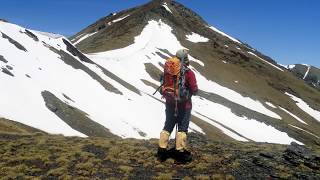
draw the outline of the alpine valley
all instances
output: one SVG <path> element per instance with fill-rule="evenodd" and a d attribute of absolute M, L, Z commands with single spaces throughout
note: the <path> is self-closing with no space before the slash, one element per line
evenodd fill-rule
<path fill-rule="evenodd" d="M 239 179 L 264 178 L 315 179 L 320 178 L 320 105 L 319 74 L 306 76 L 309 66 L 297 65 L 288 69 L 281 66 L 275 61 L 242 41 L 228 35 L 209 24 L 194 12 L 176 1 L 166 0 L 154 0 L 144 5 L 108 15 L 100 19 L 70 38 L 57 34 L 42 32 L 29 29 L 1 20 L 0 25 L 0 161 L 0 177 L 13 178 L 23 177 L 28 178 L 40 177 L 44 179 L 70 179 L 81 177 L 104 179 L 110 177 L 136 179 L 148 179 L 154 177 L 165 179 L 180 178 Z M 193 105 L 189 141 L 190 148 L 195 154 L 194 161 L 186 165 L 177 165 L 170 160 L 160 164 L 153 155 L 156 151 L 159 134 L 163 127 L 165 119 L 165 111 L 164 100 L 159 93 L 153 94 L 160 84 L 159 79 L 166 59 L 173 56 L 178 49 L 189 49 L 190 68 L 195 72 L 200 92 L 192 98 Z M 302 72 L 298 71 L 299 66 L 306 70 Z M 320 69 L 314 68 L 313 73 Z M 174 133 L 170 136 L 174 139 Z"/>

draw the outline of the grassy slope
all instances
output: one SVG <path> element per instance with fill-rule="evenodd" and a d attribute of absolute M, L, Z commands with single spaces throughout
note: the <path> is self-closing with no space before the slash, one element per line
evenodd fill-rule
<path fill-rule="evenodd" d="M 175 164 L 174 160 L 170 159 L 163 163 L 158 162 L 155 157 L 157 145 L 157 140 L 152 140 L 148 141 L 131 139 L 123 140 L 107 138 L 89 138 L 67 137 L 55 135 L 43 135 L 39 134 L 33 135 L 16 135 L 0 134 L 0 176 L 4 179 L 16 179 L 21 178 L 32 179 L 36 177 L 43 179 L 74 179 L 78 178 L 85 179 L 113 179 L 170 179 L 174 178 L 195 179 L 245 179 L 274 177 L 295 179 L 305 177 L 319 178 L 320 159 L 318 153 L 318 160 L 313 163 L 314 167 L 299 157 L 286 160 L 286 146 L 271 144 L 212 141 L 204 140 L 204 138 L 192 133 L 189 137 L 190 148 L 194 155 L 194 161 L 188 164 L 184 165 Z M 298 160 L 295 164 L 293 160 Z"/>
<path fill-rule="evenodd" d="M 29 134 L 39 132 L 45 133 L 35 128 L 30 127 L 18 122 L 13 121 L 2 118 L 0 118 L 0 133 L 12 133 L 17 134 L 15 133 L 22 134 Z"/>

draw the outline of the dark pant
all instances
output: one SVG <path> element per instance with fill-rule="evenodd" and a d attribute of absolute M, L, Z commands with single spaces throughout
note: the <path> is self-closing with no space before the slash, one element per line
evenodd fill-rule
<path fill-rule="evenodd" d="M 175 115 L 175 104 L 167 103 L 166 104 L 166 111 L 165 109 L 166 114 L 166 118 L 165 125 L 163 129 L 164 130 L 168 131 L 170 133 L 172 132 L 175 125 L 176 124 L 178 124 L 178 132 L 188 132 L 189 122 L 190 121 L 191 109 L 186 109 L 184 104 L 178 104 L 177 113 L 177 118 Z"/>

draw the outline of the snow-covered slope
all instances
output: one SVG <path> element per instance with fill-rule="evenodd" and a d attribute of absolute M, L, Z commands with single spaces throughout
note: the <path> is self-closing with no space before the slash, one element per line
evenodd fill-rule
<path fill-rule="evenodd" d="M 1 22 L 0 33 L 12 38 L 27 50 L 25 51 L 19 49 L 7 39 L 1 37 L 1 54 L 8 62 L 1 62 L 1 67 L 13 67 L 10 71 L 13 76 L 4 73 L 0 74 L 1 84 L 5 84 L 0 94 L 1 98 L 1 116 L 6 118 L 15 120 L 51 133 L 62 133 L 66 135 L 75 135 L 84 136 L 83 134 L 74 130 L 47 108 L 41 95 L 41 91 L 49 91 L 54 94 L 61 100 L 86 112 L 91 119 L 110 129 L 112 133 L 125 137 L 146 138 L 157 137 L 164 121 L 164 108 L 160 95 L 155 96 L 159 101 L 153 99 L 150 95 L 155 89 L 146 85 L 141 79 L 158 85 L 158 82 L 152 79 L 145 70 L 145 64 L 149 62 L 160 69 L 159 62 L 164 63 L 164 59 L 153 55 L 157 48 L 163 48 L 170 41 L 172 53 L 182 47 L 171 32 L 171 28 L 163 22 L 151 21 L 139 36 L 135 38 L 135 44 L 123 49 L 102 53 L 89 55 L 93 60 L 110 71 L 115 72 L 115 75 L 133 85 L 140 90 L 140 94 L 133 92 L 104 74 L 96 65 L 82 62 L 77 58 L 82 63 L 121 91 L 122 95 L 107 91 L 97 82 L 85 73 L 71 67 L 62 61 L 60 55 L 51 50 L 49 46 L 69 53 L 62 37 L 53 38 L 46 34 L 33 31 L 33 34 L 40 40 L 36 41 L 26 34 L 26 29 L 9 23 Z M 233 101 L 251 102 L 251 108 L 255 110 L 280 119 L 279 116 L 265 108 L 258 102 L 242 97 L 234 91 L 226 95 L 234 94 Z M 195 104 L 200 104 L 195 107 L 196 112 L 205 115 L 210 111 L 204 110 L 215 104 L 209 101 L 200 106 L 201 99 L 195 98 Z M 212 87 L 224 88 L 208 81 L 197 72 L 200 87 L 212 85 Z M 258 123 L 265 131 L 279 132 L 275 129 L 271 129 L 263 123 Z M 284 143 L 288 143 L 292 140 L 284 133 L 279 133 L 283 136 L 288 138 L 284 141 L 278 141 Z M 191 123 L 190 129 L 202 132 L 200 128 Z M 244 137 L 248 139 L 255 139 L 255 133 Z M 241 121 L 251 123 L 243 118 L 235 116 Z M 215 115 L 207 115 L 211 118 L 216 119 Z M 240 134 L 244 133 L 241 129 L 237 130 Z M 66 99 L 65 94 L 73 100 Z M 269 141 L 267 137 L 261 141 Z M 277 142 L 277 140 L 270 140 L 270 142 Z M 242 137 L 238 140 L 247 140 Z"/>
<path fill-rule="evenodd" d="M 72 135 L 85 136 L 85 135 L 72 129 L 47 108 L 40 93 L 45 90 L 50 90 L 63 100 L 62 92 L 67 87 L 68 82 L 73 81 L 77 82 L 86 81 L 85 75 L 78 71 L 67 66 L 59 59 L 59 55 L 54 53 L 44 46 L 44 42 L 58 49 L 65 48 L 61 38 L 53 39 L 39 33 L 35 33 L 40 40 L 36 41 L 25 34 L 26 30 L 24 28 L 8 23 L 0 22 L 0 53 L 7 62 L 0 62 L 2 70 L 5 68 L 12 73 L 12 76 L 4 73 L 0 73 L 1 88 L 0 97 L 0 116 L 20 122 L 51 133 L 62 133 L 66 135 Z M 4 35 L 14 39 L 18 43 L 26 49 L 25 51 L 18 48 L 6 38 L 3 38 Z M 76 90 L 77 88 L 74 83 L 68 88 Z M 59 83 L 58 79 L 64 79 L 64 83 Z M 71 79 L 69 75 L 72 75 L 78 79 Z"/>
<path fill-rule="evenodd" d="M 151 21 L 135 39 L 135 43 L 125 48 L 112 51 L 88 55 L 97 65 L 80 61 L 78 57 L 74 56 L 78 61 L 90 69 L 103 79 L 119 90 L 121 94 L 106 91 L 100 84 L 87 74 L 68 65 L 62 61 L 60 55 L 51 50 L 49 46 L 66 52 L 73 56 L 67 49 L 62 37 L 53 38 L 33 30 L 33 34 L 40 40 L 36 41 L 28 36 L 24 28 L 8 23 L 1 23 L 1 33 L 11 37 L 27 50 L 25 51 L 19 49 L 7 39 L 1 37 L 1 54 L 8 62 L 1 62 L 2 67 L 12 66 L 12 77 L 4 73 L 0 73 L 1 83 L 6 85 L 1 92 L 1 117 L 15 120 L 51 133 L 62 133 L 66 135 L 74 135 L 85 136 L 81 133 L 74 130 L 47 108 L 41 95 L 41 91 L 49 91 L 66 103 L 82 110 L 94 121 L 106 127 L 113 133 L 122 137 L 147 138 L 157 138 L 165 119 L 163 101 L 159 94 L 152 98 L 154 88 L 145 84 L 146 81 L 155 84 L 159 84 L 144 70 L 149 62 L 160 70 L 160 63 L 164 64 L 164 59 L 156 55 L 157 49 L 166 48 L 172 53 L 183 47 L 171 32 L 171 27 L 160 21 Z M 194 106 L 192 114 L 220 129 L 233 138 L 242 141 L 252 140 L 256 141 L 282 143 L 286 144 L 294 140 L 285 133 L 258 121 L 233 114 L 229 108 L 219 104 L 194 96 Z M 280 116 L 265 107 L 261 103 L 240 95 L 236 92 L 211 81 L 209 81 L 192 67 L 195 71 L 200 88 L 208 92 L 214 92 L 237 104 L 241 104 L 252 110 L 280 120 Z M 103 73 L 98 65 L 113 72 L 116 76 L 137 88 L 139 93 L 134 92 Z M 199 127 L 192 123 L 189 129 L 203 133 Z M 213 119 L 225 125 L 220 126 L 209 119 Z M 189 57 L 196 62 L 202 62 L 192 57 Z M 64 95 L 71 98 L 68 100 Z"/>

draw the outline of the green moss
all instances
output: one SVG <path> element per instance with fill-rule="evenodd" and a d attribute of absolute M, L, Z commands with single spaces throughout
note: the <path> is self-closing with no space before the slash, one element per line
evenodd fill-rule
<path fill-rule="evenodd" d="M 49 170 L 47 173 L 47 176 L 59 177 L 63 177 L 68 174 L 68 172 L 66 168 L 64 167 L 57 167 L 59 168 Z"/>
<path fill-rule="evenodd" d="M 130 174 L 133 170 L 133 168 L 129 166 L 122 165 L 118 167 L 120 168 L 119 169 L 126 174 Z"/>
<path fill-rule="evenodd" d="M 197 180 L 210 180 L 210 176 L 204 175 L 198 175 L 194 178 Z"/>
<path fill-rule="evenodd" d="M 210 168 L 210 164 L 206 163 L 201 163 L 203 162 L 196 164 L 194 168 L 192 170 L 196 172 L 205 172 L 208 168 L 209 166 Z"/>
<path fill-rule="evenodd" d="M 172 176 L 174 176 L 170 173 L 159 173 L 157 177 L 154 179 L 159 180 L 168 180 L 172 179 Z"/>
<path fill-rule="evenodd" d="M 235 180 L 236 178 L 234 176 L 230 175 L 226 175 L 226 180 Z"/>
<path fill-rule="evenodd" d="M 231 166 L 233 169 L 236 169 L 240 167 L 241 163 L 240 163 L 237 161 L 236 161 L 232 163 Z"/>
<path fill-rule="evenodd" d="M 154 167 L 157 169 L 164 169 L 166 166 L 163 164 L 159 164 Z"/>
<path fill-rule="evenodd" d="M 192 178 L 188 176 L 186 176 L 182 179 L 185 180 L 192 180 Z"/>
<path fill-rule="evenodd" d="M 278 174 L 280 178 L 287 179 L 291 177 L 290 169 L 287 167 L 283 165 L 280 165 L 275 168 L 279 171 Z"/>
<path fill-rule="evenodd" d="M 214 180 L 225 180 L 224 176 L 220 174 L 214 174 L 210 177 Z"/>
<path fill-rule="evenodd" d="M 209 145 L 198 144 L 195 141 L 190 148 L 194 155 L 194 159 L 191 163 L 185 164 L 177 164 L 171 157 L 164 162 L 158 162 L 155 156 L 157 146 L 157 142 L 153 140 L 148 141 L 140 140 L 118 140 L 102 138 L 86 138 L 55 136 L 25 136 L 7 135 L 3 138 L 0 133 L 1 154 L 0 155 L 0 178 L 15 179 L 20 178 L 25 179 L 44 178 L 49 177 L 61 179 L 103 179 L 107 178 L 124 179 L 128 178 L 147 179 L 169 179 L 186 177 L 183 179 L 208 179 L 210 174 L 212 179 L 234 179 L 243 176 L 242 171 L 247 171 L 258 172 L 254 177 L 264 177 L 265 174 L 258 174 L 261 169 L 257 169 L 253 163 L 253 157 L 259 158 L 258 153 L 271 149 L 279 154 L 274 153 L 274 159 L 270 160 L 264 158 L 265 164 L 269 166 L 267 174 L 271 171 L 272 173 L 282 178 L 291 178 L 295 172 L 301 172 L 310 175 L 318 170 L 311 170 L 305 165 L 301 165 L 290 169 L 283 160 L 282 155 L 287 146 L 270 144 L 254 143 L 247 143 L 239 142 L 235 143 L 206 141 Z M 221 173 L 230 175 L 221 175 Z M 189 137 L 193 138 L 191 134 Z"/>
<path fill-rule="evenodd" d="M 9 172 L 7 175 L 2 177 L 1 179 L 5 180 L 20 179 L 26 179 L 24 177 L 26 176 L 22 173 L 13 173 Z"/>
<path fill-rule="evenodd" d="M 313 170 L 303 164 L 301 164 L 297 167 L 302 171 L 311 171 Z"/>

